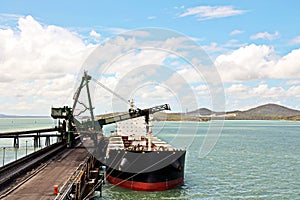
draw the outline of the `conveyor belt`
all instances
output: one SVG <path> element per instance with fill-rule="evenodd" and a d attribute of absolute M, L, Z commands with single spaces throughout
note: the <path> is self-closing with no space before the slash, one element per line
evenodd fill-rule
<path fill-rule="evenodd" d="M 9 193 L 4 199 L 10 200 L 21 199 L 28 200 L 28 199 L 32 200 L 49 199 L 53 199 L 56 197 L 53 193 L 53 186 L 58 185 L 60 189 L 68 179 L 73 173 L 76 169 L 89 155 L 86 149 L 82 147 L 78 147 L 73 149 L 67 149 L 62 155 L 51 162 L 41 171 L 19 187 Z"/>
<path fill-rule="evenodd" d="M 66 147 L 66 145 L 61 143 L 57 143 L 30 154 L 20 159 L 10 163 L 0 168 L 0 188 L 4 188 L 10 182 L 14 181 L 14 179 L 23 173 L 39 165 L 51 157 L 55 155 Z"/>

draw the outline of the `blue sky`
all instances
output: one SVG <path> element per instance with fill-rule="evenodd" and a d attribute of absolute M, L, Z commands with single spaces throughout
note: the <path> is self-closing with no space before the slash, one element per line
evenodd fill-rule
<path fill-rule="evenodd" d="M 223 81 L 226 98 L 226 110 L 245 109 L 266 103 L 277 103 L 300 110 L 300 40 L 299 13 L 300 3 L 296 1 L 235 1 L 133 1 L 89 1 L 85 2 L 63 1 L 0 1 L 0 46 L 2 50 L 0 54 L 0 69 L 3 76 L 0 88 L 1 95 L 0 100 L 0 113 L 17 114 L 49 114 L 48 106 L 69 102 L 68 98 L 72 92 L 74 74 L 70 73 L 73 69 L 69 59 L 81 63 L 98 43 L 103 43 L 106 39 L 128 30 L 149 27 L 157 27 L 177 31 L 195 40 L 207 53 L 215 64 Z M 46 72 L 55 65 L 60 73 L 51 73 L 52 78 L 47 78 Z M 56 55 L 58 49 L 62 52 L 67 52 L 63 58 Z M 71 88 L 67 92 L 59 91 L 58 86 Z M 34 58 L 24 61 L 21 55 L 28 57 L 33 56 Z M 73 59 L 74 49 L 81 53 Z M 204 103 L 199 107 L 210 107 L 209 103 Z M 52 57 L 59 58 L 53 63 Z M 30 62 L 40 62 L 30 66 Z M 46 91 L 56 91 L 49 95 Z M 66 47 L 71 43 L 70 50 Z M 61 69 L 63 62 L 66 67 Z M 48 42 L 46 45 L 39 41 Z M 53 41 L 52 46 L 47 45 Z"/>
<path fill-rule="evenodd" d="M 1 13 L 5 14 L 30 15 L 45 24 L 51 24 L 64 27 L 84 28 L 111 27 L 127 29 L 133 29 L 143 27 L 160 27 L 173 29 L 192 37 L 204 39 L 208 42 L 226 43 L 228 40 L 236 38 L 248 42 L 250 36 L 260 32 L 268 32 L 272 34 L 277 31 L 281 35 L 278 40 L 286 43 L 272 42 L 264 42 L 268 44 L 274 44 L 284 52 L 292 47 L 285 47 L 289 41 L 298 36 L 298 20 L 297 15 L 300 3 L 296 1 L 284 2 L 276 0 L 271 3 L 266 1 L 221 1 L 190 1 L 186 2 L 180 1 L 160 1 L 159 3 L 144 1 L 119 1 L 115 4 L 110 1 L 90 1 L 87 3 L 79 3 L 72 1 L 44 1 L 42 5 L 39 1 L 1 1 Z M 183 17 L 179 17 L 186 9 L 198 6 L 231 6 L 236 10 L 244 11 L 245 13 L 235 16 L 206 20 L 202 20 L 194 15 Z M 231 36 L 230 33 L 237 28 L 245 33 L 237 36 Z M 256 43 L 261 43 L 264 41 L 260 40 Z"/>

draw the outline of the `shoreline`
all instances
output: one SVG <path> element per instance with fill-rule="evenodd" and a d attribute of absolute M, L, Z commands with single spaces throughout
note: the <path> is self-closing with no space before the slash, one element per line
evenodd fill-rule
<path fill-rule="evenodd" d="M 153 121 L 160 122 L 164 121 L 173 122 L 207 122 L 219 120 L 228 121 L 285 121 L 296 122 L 300 122 L 300 120 L 296 120 L 282 119 L 217 119 L 205 121 L 195 120 L 171 120 L 165 119 L 167 120 L 151 120 Z"/>

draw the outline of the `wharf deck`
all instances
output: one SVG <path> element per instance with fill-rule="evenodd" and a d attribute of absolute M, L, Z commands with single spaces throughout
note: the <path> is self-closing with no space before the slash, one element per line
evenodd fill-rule
<path fill-rule="evenodd" d="M 6 200 L 16 200 L 14 199 L 23 200 L 42 200 L 55 199 L 56 196 L 53 193 L 53 186 L 58 185 L 60 189 L 77 168 L 89 155 L 88 151 L 83 147 L 78 147 L 73 149 L 68 149 L 62 154 L 49 163 L 45 168 L 33 177 L 16 189 L 9 194 L 9 195 L 4 198 Z"/>

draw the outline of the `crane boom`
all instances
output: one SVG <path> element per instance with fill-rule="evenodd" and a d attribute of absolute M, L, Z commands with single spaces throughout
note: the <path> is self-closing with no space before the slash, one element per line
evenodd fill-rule
<path fill-rule="evenodd" d="M 144 116 L 146 124 L 149 124 L 149 115 L 163 110 L 170 110 L 170 106 L 167 104 L 156 106 L 146 109 L 137 109 L 136 110 L 132 100 L 130 103 L 130 108 L 128 113 L 106 118 L 102 119 L 95 120 L 93 110 L 92 102 L 90 94 L 89 82 L 92 80 L 102 87 L 110 92 L 122 100 L 126 103 L 129 102 L 121 96 L 110 89 L 95 79 L 93 79 L 85 70 L 80 84 L 74 96 L 74 100 L 73 107 L 71 108 L 67 106 L 55 108 L 52 107 L 51 112 L 51 116 L 55 119 L 63 119 L 62 132 L 68 145 L 68 146 L 72 146 L 72 142 L 75 138 L 74 133 L 82 130 L 86 130 L 101 131 L 102 127 L 105 125 L 113 123 L 139 117 Z M 89 109 L 91 116 L 91 120 L 84 121 L 80 122 L 75 116 L 74 112 L 77 104 L 81 104 L 85 108 L 76 115 L 77 117 Z M 81 93 L 81 91 L 85 86 L 87 94 L 88 100 L 88 106 L 83 103 L 84 102 L 79 101 L 79 97 Z"/>
<path fill-rule="evenodd" d="M 99 119 L 98 121 L 101 126 L 126 120 L 143 116 L 145 116 L 145 121 L 148 125 L 149 119 L 149 114 L 152 114 L 161 111 L 166 110 L 170 110 L 170 108 L 169 104 L 165 104 L 157 106 L 156 106 L 146 109 L 140 109 L 132 110 L 130 109 L 128 113 L 102 119 Z"/>

